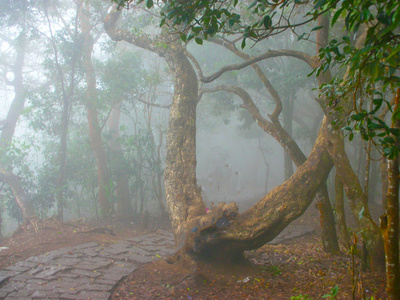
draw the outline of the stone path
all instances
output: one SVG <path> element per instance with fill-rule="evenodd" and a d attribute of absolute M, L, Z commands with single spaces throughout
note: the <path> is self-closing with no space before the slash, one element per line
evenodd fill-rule
<path fill-rule="evenodd" d="M 135 270 L 137 266 L 175 253 L 173 234 L 163 230 L 157 230 L 156 232 L 122 241 L 106 247 L 101 246 L 94 242 L 91 242 L 74 247 L 68 247 L 30 258 L 0 271 L 0 299 L 10 300 L 57 299 L 80 299 L 105 300 L 109 298 L 113 289 L 120 280 Z M 312 226 L 302 225 L 288 227 L 270 243 L 275 244 L 313 231 Z"/>
<path fill-rule="evenodd" d="M 167 256 L 175 252 L 172 232 L 159 230 L 153 233 L 129 239 L 104 247 L 92 242 L 73 247 L 69 247 L 54 251 L 19 262 L 12 266 L 0 271 L 0 299 L 10 300 L 39 299 L 86 299 L 101 300 L 109 298 L 114 287 L 121 279 L 135 270 L 138 265 Z"/>

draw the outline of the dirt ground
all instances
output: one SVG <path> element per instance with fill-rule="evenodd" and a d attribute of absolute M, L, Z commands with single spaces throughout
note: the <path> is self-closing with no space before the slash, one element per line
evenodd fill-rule
<path fill-rule="evenodd" d="M 331 290 L 338 286 L 337 298 L 327 296 L 326 299 L 372 299 L 386 299 L 385 286 L 385 275 L 383 271 L 360 273 L 360 267 L 357 260 L 356 267 L 357 273 L 354 277 L 354 286 L 352 282 L 353 278 L 351 269 L 352 261 L 348 255 L 331 256 L 323 253 L 319 237 L 315 233 L 276 245 L 267 245 L 255 251 L 247 253 L 248 262 L 236 265 L 229 265 L 200 261 L 194 266 L 184 266 L 179 263 L 169 264 L 162 260 L 145 265 L 141 267 L 122 282 L 114 291 L 111 299 L 244 299 L 319 299 L 328 294 L 335 294 Z"/>
<path fill-rule="evenodd" d="M 229 265 L 199 261 L 194 265 L 186 266 L 179 262 L 170 265 L 163 260 L 156 261 L 142 266 L 118 284 L 110 299 L 308 299 L 319 299 L 326 295 L 335 293 L 335 287 L 338 287 L 337 298 L 326 297 L 323 299 L 371 299 L 386 299 L 385 288 L 385 275 L 383 271 L 361 272 L 358 259 L 352 260 L 350 255 L 344 250 L 342 255 L 334 256 L 323 253 L 318 231 L 316 232 L 275 245 L 266 245 L 258 250 L 247 253 L 248 261 L 235 265 Z M 37 223 L 38 226 L 27 225 L 16 231 L 13 236 L 0 241 L 0 247 L 8 247 L 8 249 L 0 251 L 0 269 L 32 256 L 41 254 L 67 246 L 72 246 L 92 241 L 105 245 L 127 238 L 143 234 L 145 230 L 131 224 L 113 223 L 105 225 L 93 224 L 89 225 L 82 222 L 61 223 L 53 218 Z M 318 222 L 316 217 L 305 216 L 295 222 Z M 353 263 L 355 272 L 353 276 Z M 146 230 L 151 231 L 153 227 Z"/>

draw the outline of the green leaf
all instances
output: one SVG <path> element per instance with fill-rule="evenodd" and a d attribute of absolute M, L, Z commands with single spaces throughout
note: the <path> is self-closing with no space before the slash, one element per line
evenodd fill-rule
<path fill-rule="evenodd" d="M 203 28 L 199 26 L 194 26 L 194 28 L 193 26 L 191 30 L 195 33 L 198 34 Z"/>
<path fill-rule="evenodd" d="M 256 4 L 257 6 L 258 0 L 257 0 L 255 1 L 254 1 L 250 4 L 248 8 L 249 10 L 255 6 Z"/>
<path fill-rule="evenodd" d="M 302 33 L 299 37 L 298 35 L 297 41 L 299 41 L 303 39 L 304 39 L 304 37 L 308 34 L 306 33 Z"/>
<path fill-rule="evenodd" d="M 364 119 L 365 115 L 365 113 L 363 112 L 356 114 L 352 116 L 351 117 L 352 120 L 356 121 L 360 121 Z"/>
<path fill-rule="evenodd" d="M 316 4 L 314 5 L 314 9 L 317 9 L 323 6 L 326 2 L 326 0 L 318 0 Z"/>
<path fill-rule="evenodd" d="M 241 45 L 241 48 L 244 49 L 246 45 L 246 38 L 243 38 Z"/>
<path fill-rule="evenodd" d="M 153 8 L 153 0 L 146 0 L 146 7 L 150 9 L 152 6 Z"/>
<path fill-rule="evenodd" d="M 381 23 L 385 25 L 389 25 L 391 24 L 391 20 L 389 16 L 383 11 L 380 11 L 377 15 L 377 20 Z"/>
<path fill-rule="evenodd" d="M 200 45 L 204 44 L 203 43 L 203 40 L 201 38 L 197 37 L 196 36 L 195 41 L 196 43 Z"/>
<path fill-rule="evenodd" d="M 338 9 L 332 18 L 331 24 L 332 26 L 336 23 L 337 19 L 341 16 L 341 14 L 344 10 L 344 8 L 339 8 L 341 9 Z"/>
<path fill-rule="evenodd" d="M 270 29 L 272 24 L 272 20 L 270 16 L 268 15 L 266 15 L 263 20 L 263 24 L 266 29 Z"/>
<path fill-rule="evenodd" d="M 313 28 L 312 27 L 311 31 L 317 31 L 325 27 L 323 26 L 317 26 Z"/>

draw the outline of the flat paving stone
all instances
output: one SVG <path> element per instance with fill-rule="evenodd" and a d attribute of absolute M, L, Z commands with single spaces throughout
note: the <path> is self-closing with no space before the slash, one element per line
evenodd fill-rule
<path fill-rule="evenodd" d="M 27 299 L 31 300 L 44 299 L 86 299 L 101 300 L 109 299 L 112 290 L 119 281 L 134 271 L 138 265 L 147 263 L 164 255 L 173 253 L 173 234 L 164 230 L 158 230 L 157 232 L 129 239 L 104 247 L 94 242 L 87 243 L 74 247 L 68 247 L 30 258 L 0 271 L 0 299 L 11 300 L 16 299 L 20 300 Z"/>

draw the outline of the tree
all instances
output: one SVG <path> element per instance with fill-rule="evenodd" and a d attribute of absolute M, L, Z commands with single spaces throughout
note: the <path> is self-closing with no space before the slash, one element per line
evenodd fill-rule
<path fill-rule="evenodd" d="M 182 50 L 181 46 L 175 41 L 163 49 L 155 48 L 155 52 L 160 51 L 170 64 L 176 82 L 167 138 L 167 152 L 165 176 L 168 209 L 176 239 L 178 243 L 185 241 L 188 250 L 199 254 L 212 253 L 217 256 L 223 253 L 226 258 L 235 258 L 240 257 L 243 251 L 257 248 L 273 238 L 294 219 L 302 214 L 306 208 L 311 202 L 316 191 L 329 172 L 332 166 L 331 162 L 324 153 L 323 140 L 323 134 L 321 134 L 318 143 L 310 157 L 284 185 L 273 190 L 254 207 L 244 214 L 236 218 L 237 209 L 235 204 L 221 204 L 206 214 L 199 190 L 196 184 L 195 170 L 196 160 L 194 144 L 195 136 L 195 114 L 197 102 L 197 77 Z M 111 37 L 116 40 L 125 40 L 151 50 L 154 44 L 145 36 L 138 37 L 121 29 L 116 29 L 114 24 L 119 13 L 115 12 L 106 17 L 106 30 Z M 307 180 L 308 176 L 313 174 L 317 178 L 311 182 Z M 225 228 L 226 222 L 231 219 L 231 224 Z M 260 227 L 257 231 L 251 228 L 255 227 Z M 280 55 L 279 51 L 272 55 Z M 223 226 L 216 226 L 222 222 Z"/>
<path fill-rule="evenodd" d="M 86 85 L 86 97 L 85 102 L 89 127 L 89 135 L 92 148 L 96 161 L 98 178 L 99 198 L 100 210 L 102 218 L 106 220 L 110 218 L 113 212 L 113 208 L 110 202 L 111 188 L 111 183 L 107 161 L 106 154 L 104 149 L 97 109 L 98 97 L 96 86 L 96 79 L 95 72 L 92 60 L 92 53 L 94 44 L 94 40 L 92 36 L 89 11 L 90 11 L 90 4 L 87 2 L 83 3 L 81 0 L 79 7 L 79 15 L 82 37 L 83 35 L 82 48 L 82 58 L 85 71 Z"/>
<path fill-rule="evenodd" d="M 20 117 L 25 106 L 26 94 L 23 77 L 23 69 L 25 62 L 25 56 L 27 51 L 29 35 L 27 24 L 31 7 L 29 1 L 21 1 L 17 4 L 9 3 L 5 3 L 0 17 L 2 22 L 15 29 L 17 33 L 17 37 L 13 39 L 4 35 L 0 35 L 1 39 L 5 40 L 8 44 L 14 47 L 16 52 L 15 61 L 11 63 L 11 71 L 13 74 L 13 80 L 8 79 L 6 72 L 3 75 L 5 82 L 13 88 L 14 92 L 14 98 L 9 109 L 6 119 L 2 123 L 0 142 L 0 149 L 3 156 L 6 156 L 6 151 L 10 148 L 17 124 Z M 32 218 L 36 218 L 36 213 L 32 203 L 28 198 L 24 190 L 19 177 L 12 173 L 12 166 L 0 166 L 0 179 L 6 182 L 11 188 L 17 204 L 21 209 L 24 221 Z M 7 12 L 12 12 L 8 16 Z M 9 64 L 4 62 L 6 66 Z"/>
<path fill-rule="evenodd" d="M 395 126 L 390 127 L 375 115 L 385 101 L 377 85 L 381 85 L 383 89 L 390 87 L 395 95 L 399 80 L 396 74 L 399 67 L 399 40 L 397 32 L 400 16 L 399 1 L 314 1 L 314 7 L 309 7 L 305 19 L 297 22 L 289 18 L 301 1 L 286 1 L 282 3 L 270 3 L 263 1 L 254 1 L 247 7 L 257 17 L 250 25 L 242 23 L 241 15 L 231 8 L 238 6 L 238 0 L 225 2 L 219 1 L 195 2 L 165 1 L 162 24 L 167 23 L 179 29 L 183 40 L 195 39 L 198 44 L 202 44 L 202 40 L 221 32 L 235 31 L 243 34 L 242 47 L 246 46 L 246 40 L 250 39 L 258 41 L 289 28 L 295 29 L 301 25 L 311 22 L 333 9 L 332 24 L 335 24 L 341 15 L 345 14 L 345 26 L 350 34 L 359 33 L 357 44 L 353 42 L 349 35 L 344 35 L 343 41 L 331 40 L 329 45 L 319 51 L 322 64 L 316 66 L 318 75 L 322 75 L 323 80 L 321 104 L 323 111 L 336 128 L 342 128 L 347 123 L 346 129 L 350 131 L 349 138 L 353 137 L 353 128 L 358 131 L 365 140 L 374 140 L 386 156 L 392 159 L 398 156 L 396 141 L 391 135 L 397 136 L 399 132 Z M 334 129 L 328 133 L 334 142 L 328 145 L 328 150 L 343 181 L 355 217 L 359 216 L 359 222 L 363 229 L 362 234 L 370 250 L 379 250 L 381 242 L 377 227 L 370 217 L 365 197 L 347 159 L 341 139 L 338 130 Z M 346 75 L 331 82 L 327 72 L 335 63 L 347 68 Z M 391 216 L 392 227 L 398 225 L 398 212 L 395 206 L 387 209 Z M 388 279 L 388 295 L 392 300 L 400 297 L 393 290 Z M 366 110 L 364 104 L 367 99 L 372 99 L 372 110 Z M 303 38 L 310 35 L 305 31 L 298 38 Z M 398 114 L 395 109 L 392 119 L 397 120 Z M 153 5 L 153 1 L 145 1 L 149 7 Z M 312 30 L 321 29 L 322 23 Z M 389 177 L 397 175 L 389 171 Z M 394 256 L 398 261 L 398 252 Z M 392 272 L 387 268 L 388 275 Z M 119 1 L 121 6 L 125 1 Z M 398 244 L 397 239 L 392 242 Z M 376 141 L 377 136 L 382 137 Z"/>

